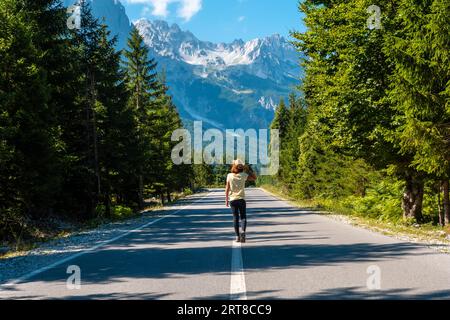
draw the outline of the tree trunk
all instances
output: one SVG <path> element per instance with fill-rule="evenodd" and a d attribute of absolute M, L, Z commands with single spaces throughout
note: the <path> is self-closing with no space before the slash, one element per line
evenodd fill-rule
<path fill-rule="evenodd" d="M 442 184 L 443 183 L 439 184 L 437 196 L 438 206 L 438 210 L 439 224 L 440 226 L 444 226 L 445 224 L 445 219 L 443 210 L 442 206 L 441 197 L 442 188 Z"/>
<path fill-rule="evenodd" d="M 167 200 L 169 203 L 172 202 L 171 195 L 170 191 L 167 191 Z"/>
<path fill-rule="evenodd" d="M 447 226 L 450 222 L 450 206 L 449 187 L 449 180 L 445 180 L 442 184 L 443 192 L 443 207 L 445 219 L 445 224 L 447 224 Z"/>
<path fill-rule="evenodd" d="M 402 202 L 402 206 L 404 218 L 415 218 L 417 222 L 422 221 L 422 212 L 424 189 L 424 184 L 423 180 L 419 178 L 413 174 L 414 175 L 407 175 L 406 180 L 406 184 L 403 196 Z"/>
<path fill-rule="evenodd" d="M 142 171 L 143 171 L 142 167 L 140 167 L 139 182 L 139 188 L 138 192 L 139 202 L 139 207 L 140 209 L 144 209 L 144 188 L 143 175 Z"/>
<path fill-rule="evenodd" d="M 87 166 L 92 166 L 91 145 L 91 114 L 90 103 L 86 103 L 85 107 L 86 117 L 85 128 L 86 126 L 86 150 Z M 89 186 L 88 191 L 88 195 L 89 199 L 88 204 L 85 211 L 85 219 L 88 219 L 94 216 L 94 209 L 96 206 L 94 196 L 94 191 Z M 90 87 L 87 83 L 86 90 L 86 96 L 90 95 L 89 94 Z"/>
<path fill-rule="evenodd" d="M 95 77 L 91 72 L 91 87 L 90 85 L 91 92 L 91 96 L 90 107 L 92 115 L 92 124 L 94 155 L 94 167 L 97 183 L 97 198 L 96 200 L 98 204 L 101 195 L 101 183 L 99 163 L 98 140 L 95 107 L 94 109 L 96 99 L 95 84 Z"/>
<path fill-rule="evenodd" d="M 111 217 L 111 199 L 109 193 L 110 192 L 106 192 L 105 197 L 105 215 L 107 218 Z"/>
<path fill-rule="evenodd" d="M 160 193 L 161 204 L 164 205 L 164 194 L 165 193 L 161 192 Z"/>
<path fill-rule="evenodd" d="M 145 204 L 144 201 L 144 190 L 143 173 L 143 169 L 142 164 L 139 168 L 139 186 L 138 195 L 139 207 L 141 210 L 144 209 Z M 137 84 L 136 93 L 136 111 L 139 116 L 140 114 L 140 83 Z M 142 137 L 139 137 L 139 142 L 141 138 Z M 139 121 L 141 120 L 140 118 Z"/>
<path fill-rule="evenodd" d="M 101 197 L 101 181 L 99 163 L 98 141 L 98 138 L 96 124 L 96 119 L 95 110 L 92 111 L 93 117 L 93 130 L 94 150 L 95 171 L 97 182 L 97 194 L 98 192 L 97 198 Z"/>

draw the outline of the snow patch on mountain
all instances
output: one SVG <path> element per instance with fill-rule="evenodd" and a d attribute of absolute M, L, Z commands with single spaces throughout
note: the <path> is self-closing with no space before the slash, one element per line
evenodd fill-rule
<path fill-rule="evenodd" d="M 268 110 L 272 110 L 275 111 L 277 107 L 277 105 L 274 101 L 272 97 L 266 97 L 262 96 L 259 100 L 258 103 L 264 108 Z"/>
<path fill-rule="evenodd" d="M 280 59 L 283 59 L 293 64 L 297 63 L 298 57 L 293 47 L 283 37 L 276 35 L 262 39 L 256 39 L 245 42 L 242 40 L 236 40 L 230 44 L 222 43 L 215 44 L 197 39 L 190 31 L 182 31 L 177 24 L 170 25 L 164 21 L 150 21 L 146 19 L 141 19 L 135 22 L 135 26 L 144 38 L 147 45 L 153 49 L 158 55 L 174 59 L 179 60 L 191 65 L 208 67 L 210 72 L 214 70 L 222 70 L 234 66 L 247 66 L 253 64 L 259 59 L 272 59 L 276 65 L 281 65 Z M 263 72 L 258 72 L 262 78 L 267 78 L 267 74 Z"/>
<path fill-rule="evenodd" d="M 201 120 L 208 126 L 220 128 L 267 128 L 272 121 L 279 98 L 285 98 L 298 84 L 301 73 L 299 65 L 299 55 L 291 43 L 279 34 L 249 41 L 237 40 L 230 43 L 214 43 L 200 40 L 189 31 L 181 29 L 178 25 L 159 20 L 153 21 L 141 19 L 132 23 L 138 29 L 150 51 L 150 56 L 158 62 L 159 70 L 164 70 L 171 94 L 181 116 L 186 123 L 196 120 Z M 126 49 L 128 36 L 133 26 L 130 22 L 123 6 L 119 0 L 86 0 L 92 8 L 94 16 L 101 21 L 105 20 L 111 31 L 111 35 L 118 37 L 117 49 Z M 66 6 L 74 3 L 79 0 L 63 0 Z"/>
<path fill-rule="evenodd" d="M 160 67 L 165 70 L 170 88 L 182 116 L 192 120 L 202 120 L 214 127 L 222 127 L 267 128 L 272 121 L 277 104 L 275 102 L 289 94 L 298 83 L 297 76 L 300 75 L 299 55 L 294 46 L 279 34 L 249 41 L 237 40 L 230 43 L 214 43 L 200 40 L 189 31 L 184 31 L 176 24 L 169 25 L 166 21 L 141 19 L 134 23 L 150 50 L 150 54 L 158 61 Z"/>

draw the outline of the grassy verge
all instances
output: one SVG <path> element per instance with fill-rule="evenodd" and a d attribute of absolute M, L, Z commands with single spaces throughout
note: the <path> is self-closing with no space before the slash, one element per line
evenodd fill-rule
<path fill-rule="evenodd" d="M 121 207 L 116 213 L 109 218 L 100 216 L 83 222 L 72 222 L 61 220 L 56 223 L 50 223 L 46 225 L 41 224 L 31 225 L 27 226 L 28 230 L 28 234 L 32 235 L 28 240 L 21 239 L 16 243 L 4 243 L 0 246 L 9 250 L 0 251 L 0 259 L 4 259 L 23 255 L 45 243 L 51 241 L 65 238 L 81 232 L 92 230 L 109 223 L 128 220 L 138 218 L 145 214 L 163 209 L 164 207 L 174 205 L 178 202 L 193 194 L 193 192 L 186 193 L 178 193 L 172 194 L 172 201 L 164 205 L 154 202 L 148 204 L 142 211 L 136 212 Z M 59 230 L 54 227 L 59 223 L 66 225 L 63 230 Z M 199 190 L 195 193 L 200 193 L 205 190 Z"/>
<path fill-rule="evenodd" d="M 307 208 L 336 220 L 355 226 L 360 227 L 399 239 L 416 243 L 424 243 L 442 252 L 450 253 L 450 229 L 448 226 L 444 228 L 430 224 L 411 224 L 401 221 L 395 222 L 383 220 L 367 216 L 357 212 L 352 212 L 339 204 L 339 202 L 334 202 L 330 200 L 303 200 L 294 198 L 283 188 L 279 186 L 269 185 L 262 185 L 261 188 L 277 197 L 287 201 L 300 208 Z"/>

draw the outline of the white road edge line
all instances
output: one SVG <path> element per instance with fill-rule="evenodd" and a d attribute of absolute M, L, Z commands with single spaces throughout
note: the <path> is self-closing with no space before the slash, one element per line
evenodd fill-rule
<path fill-rule="evenodd" d="M 93 252 L 104 246 L 116 241 L 134 232 L 139 231 L 162 220 L 167 218 L 172 217 L 178 213 L 188 208 L 194 204 L 208 197 L 212 192 L 209 192 L 208 194 L 179 209 L 169 215 L 167 215 L 157 219 L 133 229 L 127 231 L 111 239 L 102 242 L 90 248 L 83 250 L 80 252 L 53 263 L 47 266 L 38 269 L 16 279 L 2 285 L 0 287 L 6 287 L 16 285 L 29 279 L 30 278 L 35 276 L 48 270 L 56 267 L 67 262 L 75 259 L 88 253 Z"/>
<path fill-rule="evenodd" d="M 245 275 L 243 267 L 242 251 L 242 247 L 240 243 L 233 241 L 232 249 L 231 270 L 230 296 L 230 300 L 247 300 L 246 290 Z"/>

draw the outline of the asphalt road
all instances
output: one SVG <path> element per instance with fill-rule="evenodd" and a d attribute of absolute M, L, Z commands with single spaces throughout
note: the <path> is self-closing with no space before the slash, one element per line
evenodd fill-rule
<path fill-rule="evenodd" d="M 226 299 L 450 299 L 450 255 L 441 254 L 426 247 L 405 242 L 341 223 L 319 215 L 293 207 L 287 203 L 277 199 L 258 189 L 247 190 L 248 197 L 248 243 L 241 245 L 233 243 L 232 217 L 228 208 L 224 208 L 224 190 L 214 190 L 207 196 L 198 200 L 180 211 L 168 211 L 168 215 L 105 245 L 64 260 L 28 275 L 19 282 L 3 286 L 0 291 L 0 299 Z M 68 266 L 79 266 L 81 283 L 79 289 L 67 286 Z"/>

